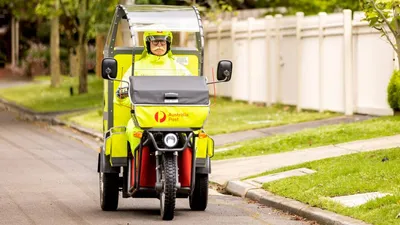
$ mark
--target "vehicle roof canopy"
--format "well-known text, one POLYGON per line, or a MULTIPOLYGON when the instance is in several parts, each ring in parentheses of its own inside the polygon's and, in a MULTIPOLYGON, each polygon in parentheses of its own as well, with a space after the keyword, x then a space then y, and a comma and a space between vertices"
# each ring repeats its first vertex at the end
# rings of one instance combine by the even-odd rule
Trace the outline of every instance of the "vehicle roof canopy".
POLYGON ((136 32, 152 30, 163 31, 163 30, 174 31, 200 32, 200 18, 197 9, 193 7, 185 6, 152 5, 120 5, 124 11, 130 27, 131 32, 136 32))

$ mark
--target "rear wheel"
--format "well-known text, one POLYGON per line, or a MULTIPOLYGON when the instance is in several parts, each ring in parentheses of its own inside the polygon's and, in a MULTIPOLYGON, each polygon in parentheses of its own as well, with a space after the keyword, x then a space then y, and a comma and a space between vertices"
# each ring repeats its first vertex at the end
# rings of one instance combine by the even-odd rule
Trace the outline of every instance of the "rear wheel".
POLYGON ((176 157, 170 153, 164 154, 162 175, 163 185, 163 190, 160 194, 160 200, 161 216, 163 220, 173 220, 174 216, 176 197, 176 181, 177 183, 176 176, 176 157))
POLYGON ((208 200, 208 180, 209 182, 208 174, 196 174, 195 181, 195 186, 192 194, 189 198, 190 207, 192 210, 199 211, 203 211, 207 208, 208 200))
POLYGON ((103 211, 114 211, 118 208, 119 190, 119 174, 117 173, 99 173, 100 189, 100 201, 101 207, 103 211))

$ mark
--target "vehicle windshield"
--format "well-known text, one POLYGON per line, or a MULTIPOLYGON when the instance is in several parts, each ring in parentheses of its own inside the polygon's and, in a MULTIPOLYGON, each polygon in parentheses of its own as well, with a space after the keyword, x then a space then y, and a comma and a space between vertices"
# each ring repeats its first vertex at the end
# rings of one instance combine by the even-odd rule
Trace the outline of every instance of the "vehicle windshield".
MULTIPOLYGON (((153 45, 147 42, 147 46, 140 45, 142 52, 135 55, 134 68, 132 75, 139 76, 195 76, 199 75, 199 64, 200 54, 195 46, 193 36, 187 33, 183 33, 183 34, 174 32, 174 37, 170 47, 170 51, 166 52, 168 46, 161 46, 159 45, 155 47, 149 45, 153 45), (160 53, 163 55, 158 55, 159 52, 154 52, 154 48, 163 48, 160 53), (147 48, 150 47, 150 50, 147 48)), ((143 34, 138 36, 143 37, 143 34)))
POLYGON ((199 32, 199 21, 195 12, 193 8, 188 7, 165 6, 161 7, 144 5, 145 6, 134 6, 127 6, 126 8, 130 26, 132 31, 140 32, 141 31, 145 31, 151 29, 153 25, 164 24, 162 29, 170 31, 178 31, 195 32, 199 32))
POLYGON ((169 31, 168 29, 161 29, 168 26, 164 23, 150 25, 145 29, 133 32, 132 36, 135 40, 135 46, 140 48, 142 52, 137 52, 135 55, 133 75, 138 76, 195 76, 199 75, 199 64, 201 55, 197 45, 197 32, 177 31, 171 31, 171 37, 172 41, 161 40, 161 41, 148 41, 145 34, 149 31, 153 34, 149 36, 156 38, 159 32, 161 38, 169 39, 163 36, 164 31, 169 31))
MULTIPOLYGON (((196 11, 190 7, 164 6, 134 5, 136 6, 124 6, 126 15, 115 28, 117 31, 114 46, 111 50, 116 58, 120 59, 119 64, 122 71, 135 76, 201 76, 201 57, 203 42, 200 33, 201 31, 196 11), (153 39, 147 40, 145 33, 152 32, 153 39), (157 49, 152 48, 154 44, 163 50, 157 54, 157 49), (159 37, 164 38, 164 41, 169 40, 167 48, 167 42, 160 42, 159 37), (164 35, 169 31, 171 35, 164 35), (155 55, 162 55, 162 57, 158 57, 155 55), (133 59, 128 58, 133 55, 133 59)), ((107 45, 111 45, 112 39, 107 40, 107 45)))

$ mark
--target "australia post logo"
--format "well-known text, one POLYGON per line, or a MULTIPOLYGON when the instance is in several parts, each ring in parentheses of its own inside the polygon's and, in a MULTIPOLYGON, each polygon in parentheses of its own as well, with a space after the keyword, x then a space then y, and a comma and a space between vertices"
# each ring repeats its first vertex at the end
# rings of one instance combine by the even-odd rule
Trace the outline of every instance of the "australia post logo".
POLYGON ((163 111, 159 111, 155 113, 154 118, 157 121, 155 122, 161 123, 165 122, 167 119, 168 117, 168 121, 171 122, 180 122, 181 120, 182 119, 189 118, 189 114, 185 112, 179 113, 169 113, 167 114, 163 111))
POLYGON ((166 113, 162 111, 159 111, 155 113, 154 117, 157 122, 161 123, 165 122, 165 121, 167 117, 166 113))

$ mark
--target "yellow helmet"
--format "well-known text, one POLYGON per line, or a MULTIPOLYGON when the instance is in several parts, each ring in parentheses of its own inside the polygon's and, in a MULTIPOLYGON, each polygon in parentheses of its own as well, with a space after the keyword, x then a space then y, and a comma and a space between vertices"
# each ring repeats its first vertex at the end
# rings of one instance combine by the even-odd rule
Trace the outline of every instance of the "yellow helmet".
POLYGON ((173 37, 172 32, 168 31, 145 31, 143 35, 143 40, 145 44, 145 48, 146 48, 148 53, 150 53, 150 41, 159 40, 165 40, 167 43, 167 49, 166 53, 168 53, 170 51, 170 47, 172 42, 173 37))

